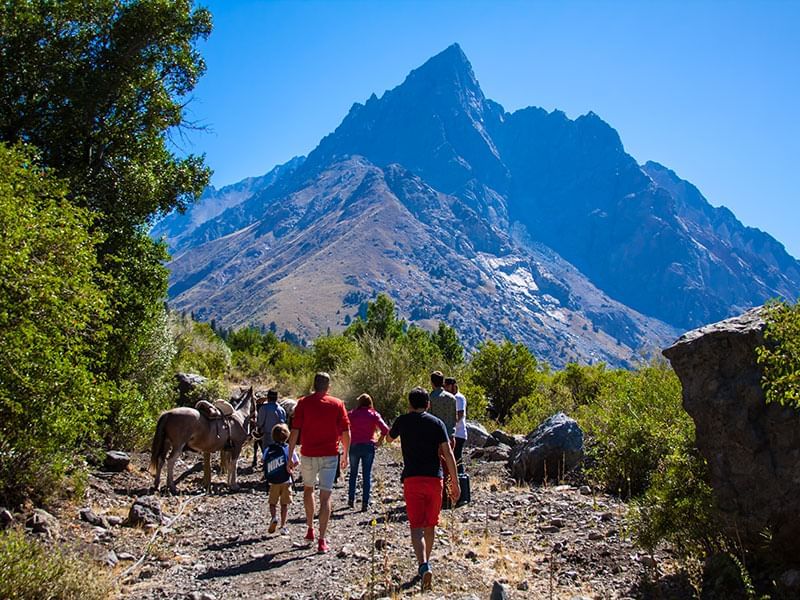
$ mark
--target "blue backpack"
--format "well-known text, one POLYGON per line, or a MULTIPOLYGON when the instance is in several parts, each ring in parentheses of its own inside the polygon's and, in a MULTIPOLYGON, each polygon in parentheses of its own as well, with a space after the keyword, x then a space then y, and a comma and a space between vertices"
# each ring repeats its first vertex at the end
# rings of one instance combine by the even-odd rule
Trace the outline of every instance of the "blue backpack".
POLYGON ((268 445, 264 450, 263 455, 263 462, 265 474, 267 482, 276 484, 285 483, 291 479, 287 470, 288 456, 288 445, 284 444, 272 444, 268 445))

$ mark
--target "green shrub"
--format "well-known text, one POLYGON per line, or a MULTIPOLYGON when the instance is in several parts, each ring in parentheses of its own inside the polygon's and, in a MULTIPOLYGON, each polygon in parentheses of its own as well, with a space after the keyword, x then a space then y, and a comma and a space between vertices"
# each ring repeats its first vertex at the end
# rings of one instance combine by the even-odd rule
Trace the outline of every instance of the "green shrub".
POLYGON ((101 424, 108 413, 108 385, 92 372, 102 358, 94 343, 102 335, 109 302, 96 275, 95 246, 103 240, 91 231, 92 220, 88 212, 70 204, 64 184, 36 166, 35 156, 29 151, 0 144, 0 350, 0 438, 4 443, 2 458, 4 479, 0 483, 0 503, 15 505, 26 497, 42 499, 55 490, 54 482, 62 475, 74 452, 98 440, 101 424), (7 467, 7 460, 17 467, 7 467))
POLYGON ((428 369, 421 369, 410 345, 398 343, 391 339, 365 334, 359 339, 359 354, 334 382, 345 400, 351 405, 353 400, 361 393, 367 393, 372 396, 376 408, 386 420, 392 420, 398 415, 407 411, 407 403, 408 392, 417 385, 430 386, 427 382, 429 375, 428 369))
POLYGON ((209 324, 197 322, 188 317, 172 314, 171 325, 176 351, 173 363, 173 372, 188 372, 197 373, 209 378, 221 378, 225 376, 231 367, 231 351, 225 343, 216 333, 209 324))
POLYGON ((663 542, 669 543, 683 557, 701 558, 719 550, 719 534, 714 519, 712 492, 709 484, 707 464, 693 445, 684 445, 673 449, 671 453, 664 457, 652 477, 650 486, 641 497, 634 502, 629 517, 636 543, 651 553, 663 542))
POLYGON ((22 531, 13 529, 0 532, 0 598, 7 600, 101 600, 112 597, 114 590, 109 577, 98 568, 92 565, 87 558, 77 556, 63 549, 46 545, 39 541, 27 537, 22 531))
POLYGON ((537 383, 537 362, 527 347, 520 343, 515 344, 507 340, 500 344, 488 340, 479 347, 470 364, 469 375, 472 382, 482 387, 486 392, 497 415, 497 419, 503 424, 509 416, 512 408, 521 398, 532 394, 537 383))
POLYGON ((198 385, 185 395, 183 402, 183 406, 189 406, 193 407, 198 402, 202 400, 213 403, 215 400, 220 399, 228 400, 230 395, 227 387, 222 381, 214 379, 209 379, 198 385))
POLYGON ((356 341, 350 337, 342 335, 329 335, 319 337, 314 341, 312 349, 313 363, 313 368, 316 372, 320 371, 333 373, 344 367, 345 368, 354 360, 358 353, 358 345, 356 341))
POLYGON ((775 402, 800 408, 800 303, 791 304, 774 301, 766 305, 764 316, 767 325, 764 333, 766 344, 757 349, 757 360, 763 371, 762 385, 766 395, 767 402, 775 402))
POLYGON ((694 442, 694 424, 681 406, 681 387, 676 375, 665 362, 654 362, 635 371, 615 371, 607 374, 598 397, 592 404, 579 407, 576 414, 578 422, 591 440, 591 457, 595 464, 592 473, 600 485, 611 491, 627 496, 636 496, 645 491, 662 460, 676 449, 694 442))
POLYGON ((575 403, 571 394, 568 389, 553 378, 543 375, 540 380, 535 391, 530 395, 523 398, 514 405, 511 410, 511 415, 505 426, 510 433, 520 433, 526 435, 534 430, 545 420, 559 411, 568 414, 574 414, 575 403))

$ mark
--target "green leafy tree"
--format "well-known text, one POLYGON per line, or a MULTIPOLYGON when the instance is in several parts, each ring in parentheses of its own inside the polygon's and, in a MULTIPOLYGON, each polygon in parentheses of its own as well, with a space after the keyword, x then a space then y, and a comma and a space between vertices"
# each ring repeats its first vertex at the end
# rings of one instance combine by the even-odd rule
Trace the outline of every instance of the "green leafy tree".
POLYGON ((489 340, 481 345, 470 363, 470 377, 473 382, 483 388, 489 397, 500 422, 504 422, 509 415, 511 408, 522 398, 531 394, 535 389, 537 382, 537 361, 525 345, 519 343, 515 344, 506 339, 501 345, 489 340))
POLYGON ((688 414, 683 410, 680 381, 667 363, 660 361, 654 361, 634 371, 619 370, 608 374, 601 392, 593 403, 579 407, 576 417, 580 425, 592 440, 591 452, 595 463, 593 475, 607 490, 629 496, 638 496, 649 487, 653 476, 664 458, 676 449, 691 445, 694 438, 694 425, 688 414))
POLYGON ((555 386, 562 385, 566 387, 573 399, 575 405, 590 404, 598 397, 602 389, 606 368, 605 364, 601 363, 596 365, 580 365, 576 363, 568 363, 565 368, 554 376, 552 384, 555 386))
POLYGON ((0 145, 0 349, 0 503, 12 505, 26 497, 41 500, 54 491, 54 485, 70 464, 72 451, 97 438, 99 422, 108 414, 109 392, 103 381, 91 373, 98 357, 92 345, 106 334, 107 296, 95 278, 96 259, 95 246, 102 241, 98 232, 91 233, 92 216, 88 210, 73 206, 67 199, 67 185, 36 165, 36 158, 31 152, 0 145))
POLYGON ((456 366, 462 363, 464 358, 464 349, 458 337, 456 330, 441 321, 436 331, 433 335, 433 341, 439 349, 442 357, 448 365, 456 366))
POLYGON ((173 314, 171 324, 176 350, 171 371, 197 373, 208 378, 219 379, 226 375, 231 366, 232 360, 232 352, 215 332, 208 323, 197 322, 188 317, 182 317, 173 314))
POLYGON ((376 300, 367 304, 365 319, 358 318, 349 325, 345 333, 357 337, 361 337, 366 334, 382 338, 399 339, 406 328, 405 321, 397 317, 395 304, 388 295, 382 293, 377 296, 376 300))
MULTIPOLYGON (((30 143, 39 149, 42 163, 67 182, 69 200, 93 213, 92 227, 97 233, 95 278, 108 292, 107 328, 93 340, 94 370, 119 384, 121 396, 146 409, 157 404, 152 386, 139 385, 154 365, 140 364, 163 336, 167 273, 163 263, 167 257, 164 246, 151 241, 145 230, 153 217, 176 208, 181 211, 200 194, 210 175, 200 156, 178 157, 171 151, 167 136, 186 126, 185 109, 187 97, 206 68, 194 45, 210 33, 210 13, 204 9, 194 9, 191 0, 9 0, 0 4, 0 141, 30 143), (128 393, 131 385, 137 390, 133 397, 128 393)), ((108 430, 121 429, 116 417, 129 407, 109 412, 108 430)))
POLYGON ((764 313, 764 318, 767 324, 764 335, 767 344, 757 349, 757 360, 763 371, 762 385, 765 392, 767 401, 800 408, 800 303, 792 304, 774 301, 767 304, 764 313))
POLYGON ((313 344, 313 367, 315 371, 335 372, 348 365, 354 360, 358 353, 358 345, 352 338, 342 335, 328 335, 317 338, 313 344))

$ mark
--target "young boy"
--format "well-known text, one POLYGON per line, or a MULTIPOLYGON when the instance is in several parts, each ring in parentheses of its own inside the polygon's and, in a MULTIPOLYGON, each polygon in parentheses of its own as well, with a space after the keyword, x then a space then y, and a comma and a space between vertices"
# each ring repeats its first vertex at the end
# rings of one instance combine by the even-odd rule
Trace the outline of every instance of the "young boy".
MULTIPOLYGON (((269 485, 269 495, 268 500, 271 519, 268 531, 272 535, 278 526, 278 520, 276 515, 278 501, 280 500, 281 507, 280 534, 285 535, 289 534, 286 525, 289 505, 291 501, 291 478, 287 469, 290 460, 287 441, 290 435, 287 425, 283 423, 279 423, 272 428, 271 435, 273 442, 264 449, 263 460, 266 479, 269 485)), ((291 467, 295 467, 300 463, 295 451, 291 458, 291 467)))

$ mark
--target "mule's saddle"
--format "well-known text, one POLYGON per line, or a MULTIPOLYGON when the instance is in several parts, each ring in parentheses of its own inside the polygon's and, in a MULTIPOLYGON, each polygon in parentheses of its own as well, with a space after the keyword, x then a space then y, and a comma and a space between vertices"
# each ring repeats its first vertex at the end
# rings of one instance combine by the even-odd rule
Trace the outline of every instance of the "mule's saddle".
POLYGON ((196 403, 195 408, 204 417, 209 420, 216 431, 217 440, 221 438, 223 433, 227 438, 225 447, 229 449, 232 445, 230 433, 230 423, 232 415, 234 411, 233 406, 228 402, 221 399, 217 399, 212 403, 205 400, 201 400, 196 403))

